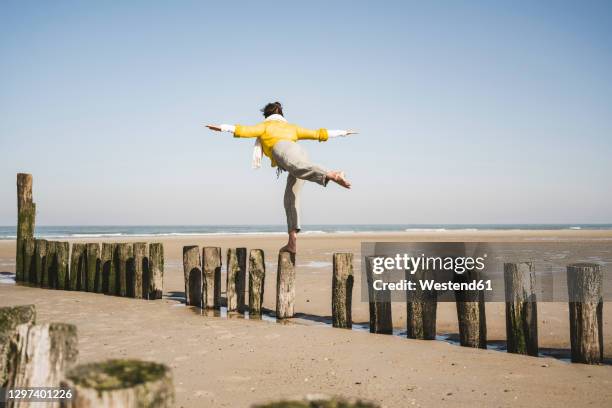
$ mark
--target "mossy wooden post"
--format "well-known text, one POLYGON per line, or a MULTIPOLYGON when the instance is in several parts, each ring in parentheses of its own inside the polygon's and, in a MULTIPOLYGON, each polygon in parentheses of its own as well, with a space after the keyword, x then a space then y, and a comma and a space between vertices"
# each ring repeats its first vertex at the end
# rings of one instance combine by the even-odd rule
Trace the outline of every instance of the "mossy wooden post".
POLYGON ((41 277, 41 287, 46 288, 55 288, 54 284, 56 280, 56 246, 57 242, 53 241, 47 241, 46 250, 46 255, 44 259, 43 267, 43 271, 41 277))
POLYGON ((132 296, 140 299, 148 297, 148 285, 145 289, 145 279, 148 279, 149 269, 149 264, 148 247, 146 243, 143 242, 133 243, 133 277, 130 291, 132 296), (146 289, 147 293, 144 293, 146 289))
POLYGON ((537 305, 536 298, 536 282, 534 262, 521 262, 519 263, 504 263, 504 274, 506 310, 507 351, 511 353, 524 354, 538 357, 537 305))
POLYGON ((571 352, 572 362, 590 364, 597 364, 601 362, 603 357, 603 275, 599 265, 591 263, 579 263, 567 265, 567 279, 569 306, 571 352))
POLYGON ((56 268, 55 269, 56 273, 55 286, 58 289, 64 290, 68 288, 70 283, 69 280, 69 242, 56 242, 55 251, 56 268))
POLYGON ((265 262, 264 251, 260 249, 251 249, 249 256, 249 314, 254 315, 260 315, 261 313, 264 295, 265 271, 265 262))
POLYGON ((44 280, 43 275, 46 268, 47 255, 47 251, 48 241, 43 239, 36 239, 35 242, 34 268, 33 279, 34 279, 33 283, 37 286, 41 286, 44 280))
POLYGON ((203 249, 202 262, 203 266, 202 270, 203 274, 202 287, 202 307, 209 309, 213 308, 218 309, 221 305, 221 273, 222 261, 221 248, 217 247, 204 247, 203 249))
POLYGON ((130 267, 130 262, 132 262, 133 251, 131 243, 117 243, 115 249, 114 260, 117 277, 116 295, 126 297, 128 292, 128 271, 130 267))
POLYGON ((71 250, 70 262, 69 279, 69 289, 77 291, 82 289, 83 284, 82 279, 84 274, 86 253, 86 245, 82 243, 73 243, 71 250))
MULTIPOLYGON (((39 325, 24 324, 18 325, 15 334, 11 339, 8 357, 8 363, 7 388, 51 387, 58 388, 66 370, 70 369, 76 363, 78 352, 77 330, 74 325, 59 323, 51 323, 39 325)), ((15 403, 12 407, 30 407, 29 402, 20 401, 15 403)), ((58 406, 56 404, 44 406, 58 406)))
POLYGON ((100 275, 100 245, 97 243, 86 243, 86 251, 85 260, 86 264, 85 271, 85 284, 83 290, 90 292, 95 292, 96 282, 100 275))
POLYGON ((33 202, 32 193, 32 175, 23 173, 17 173, 17 223, 16 246, 16 282, 24 281, 24 255, 23 246, 24 240, 33 238, 35 225, 35 210, 36 206, 33 202))
POLYGON ((333 327, 340 328, 352 328, 352 293, 354 277, 353 274, 353 253, 333 253, 332 297, 332 321, 333 327))
POLYGON ((183 246, 183 253, 184 282, 185 286, 185 297, 186 305, 189 305, 202 307, 202 302, 205 295, 201 292, 205 287, 203 281, 202 270, 199 246, 183 246))
POLYGON ((426 340, 434 340, 436 336, 437 298, 437 292, 433 290, 422 290, 419 282, 433 278, 433 274, 430 271, 419 268, 413 272, 406 269, 406 280, 411 281, 416 283, 415 290, 406 291, 407 299, 407 338, 426 340))
POLYGON ((16 332, 17 326, 24 324, 34 324, 36 317, 35 305, 19 305, 21 306, 4 307, 0 307, 0 387, 5 383, 7 376, 7 361, 9 350, 10 340, 16 332))
POLYGON ((393 330, 390 292, 387 290, 375 290, 374 287, 375 275, 373 272, 373 261, 376 256, 368 256, 366 259, 366 277, 369 302, 369 329, 371 333, 384 334, 392 334, 393 330))
POLYGON ((170 369, 166 366, 158 363, 133 360, 110 360, 102 362, 80 365, 71 370, 66 374, 66 378, 62 383, 62 387, 73 389, 73 400, 62 400, 62 407, 69 408, 89 408, 94 407, 117 408, 171 408, 175 406, 174 399, 174 387, 170 369))
POLYGON ((241 312, 245 310, 246 263, 246 248, 229 248, 227 251, 227 280, 226 284, 227 304, 227 312, 239 311, 241 312))
POLYGON ((36 243, 34 238, 27 238, 23 240, 22 249, 23 247, 23 277, 22 281, 26 283, 32 283, 35 278, 35 245, 36 243))
MULTIPOLYGON (((486 330, 486 322, 484 292, 481 290, 456 290, 455 295, 458 320, 460 346, 487 349, 486 341, 487 337, 486 330)), ((479 280, 481 276, 477 270, 467 270, 462 274, 454 273, 454 282, 462 283, 466 283, 479 280)))
POLYGON ((117 285, 116 284, 117 280, 114 265, 114 261, 115 243, 102 243, 101 252, 101 278, 100 285, 97 291, 107 294, 115 294, 117 285))
POLYGON ((282 319, 294 317, 295 289, 295 278, 296 274, 295 263, 295 253, 284 251, 280 251, 278 257, 276 295, 276 319, 282 319))
POLYGON ((164 257, 163 243, 151 243, 149 247, 149 263, 148 286, 148 299, 161 299, 163 294, 164 257))

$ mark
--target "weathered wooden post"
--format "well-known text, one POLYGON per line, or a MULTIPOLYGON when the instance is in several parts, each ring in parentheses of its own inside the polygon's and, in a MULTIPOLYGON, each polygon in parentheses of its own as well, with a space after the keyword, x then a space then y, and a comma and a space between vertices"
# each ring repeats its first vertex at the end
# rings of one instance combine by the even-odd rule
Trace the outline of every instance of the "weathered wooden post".
POLYGON ((221 252, 221 248, 217 247, 203 247, 202 264, 203 264, 202 297, 202 308, 213 308, 218 309, 221 305, 221 269, 222 263, 221 252))
POLYGON ((19 305, 21 306, 5 307, 0 307, 0 387, 5 383, 7 376, 7 365, 10 341, 12 337, 16 332, 16 328, 22 324, 34 324, 36 316, 35 307, 34 305, 19 305))
MULTIPOLYGON (((51 387, 56 388, 60 386, 60 382, 66 370, 70 369, 76 362, 78 351, 77 331, 74 325, 58 323, 40 325, 22 324, 17 326, 16 333, 11 339, 9 348, 8 363, 7 388, 51 387)), ((13 407, 29 407, 29 401, 15 400, 13 407)))
POLYGON ((20 282, 24 280, 24 255, 23 246, 24 240, 33 238, 35 225, 35 205, 32 198, 32 174, 17 173, 17 206, 18 210, 16 242, 16 281, 20 282))
POLYGON ((33 283, 35 280, 35 246, 36 242, 34 238, 25 238, 22 243, 23 253, 23 262, 22 266, 23 272, 23 277, 22 281, 26 283, 33 283))
POLYGON ((249 256, 249 315, 261 315, 264 293, 265 273, 265 262, 264 251, 260 249, 251 249, 249 256))
POLYGON ((118 408, 138 408, 142 407, 155 408, 174 408, 174 387, 170 369, 165 365, 149 362, 134 360, 109 360, 105 362, 80 365, 68 372, 62 386, 73 390, 73 399, 62 401, 62 407, 69 408, 88 408, 95 407, 118 408))
POLYGON ((241 312, 245 310, 246 269, 246 248, 229 248, 227 251, 227 279, 226 283, 227 305, 227 312, 239 311, 241 312))
POLYGON ((41 283, 41 287, 46 288, 54 288, 53 284, 56 280, 56 241, 47 241, 46 248, 46 254, 45 259, 43 263, 43 269, 41 283))
POLYGON ((186 305, 203 307, 202 303, 204 295, 201 290, 205 289, 203 280, 199 246, 183 246, 183 259, 186 305))
POLYGON ((84 287, 81 289, 90 292, 95 292, 96 281, 100 279, 100 245, 97 243, 86 243, 86 251, 85 260, 86 264, 85 269, 85 274, 86 278, 84 287))
MULTIPOLYGON (((486 349, 486 322, 484 292, 477 290, 456 290, 455 294, 459 331, 460 345, 466 347, 481 348, 486 349)), ((467 270, 463 274, 454 273, 454 282, 463 283, 467 283, 479 280, 480 273, 475 269, 467 270)))
POLYGON ((72 246, 69 275, 69 283, 70 281, 69 289, 77 291, 82 289, 84 284, 83 279, 84 272, 86 264, 86 245, 82 243, 73 243, 72 246))
POLYGON ((437 298, 437 292, 434 290, 422 290, 419 282, 433 277, 433 272, 419 268, 413 272, 406 269, 406 279, 416 283, 415 289, 406 291, 407 299, 407 337, 413 339, 434 340, 436 336, 437 298))
POLYGON ((102 243, 101 252, 101 275, 102 277, 97 291, 107 294, 115 294, 117 291, 117 277, 115 272, 114 263, 115 243, 102 243))
POLYGON ((277 297, 276 302, 276 319, 282 319, 294 317, 295 289, 295 279, 296 275, 295 264, 295 253, 284 251, 278 253, 277 279, 276 292, 277 297))
POLYGON ((44 280, 43 275, 45 271, 46 267, 47 257, 47 250, 48 242, 43 239, 36 239, 35 242, 34 268, 34 277, 35 281, 33 283, 37 286, 41 286, 44 280))
POLYGON ((376 290, 374 287, 375 279, 372 262, 379 256, 367 256, 365 260, 366 262, 366 278, 368 287, 369 307, 369 324, 371 333, 386 334, 392 334, 393 332, 391 305, 390 292, 387 290, 376 290))
POLYGON ((56 266, 55 270, 56 274, 56 279, 54 283, 54 287, 58 289, 64 290, 69 288, 69 242, 55 242, 55 256, 56 266))
POLYGON ((537 306, 536 297, 536 283, 535 270, 533 262, 521 262, 519 263, 504 263, 504 274, 506 310, 507 351, 511 353, 523 354, 538 356, 537 306))
POLYGON ((127 296, 128 284, 128 270, 132 261, 133 253, 132 245, 128 243, 117 243, 115 249, 115 253, 113 258, 115 262, 114 269, 117 275, 117 280, 116 295, 125 297, 127 296))
POLYGON ((603 276, 599 265, 592 263, 575 263, 567 266, 567 280, 569 303, 570 334, 572 362, 591 364, 599 364, 603 358, 603 276))
POLYGON ((353 253, 333 253, 332 298, 332 319, 333 327, 340 328, 352 328, 352 292, 354 280, 353 271, 353 253))
POLYGON ((163 243, 151 243, 149 247, 149 264, 148 287, 148 299, 161 299, 163 294, 164 257, 163 243))
POLYGON ((130 288, 130 295, 136 298, 143 299, 141 298, 147 298, 148 291, 147 293, 144 292, 149 288, 144 285, 145 279, 148 279, 149 267, 148 247, 146 243, 143 242, 133 243, 133 276, 130 288))

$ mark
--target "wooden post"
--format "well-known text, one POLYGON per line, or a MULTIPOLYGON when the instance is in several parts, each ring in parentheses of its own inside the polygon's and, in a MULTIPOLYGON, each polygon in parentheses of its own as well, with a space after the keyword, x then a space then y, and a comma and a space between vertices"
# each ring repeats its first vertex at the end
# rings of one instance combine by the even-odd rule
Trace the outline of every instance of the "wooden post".
POLYGON ((22 281, 26 283, 32 283, 35 279, 35 243, 36 243, 34 238, 27 238, 23 240, 22 248, 23 250, 23 277, 22 281))
POLYGON ((24 240, 33 238, 35 225, 35 212, 36 207, 32 199, 32 175, 23 173, 17 173, 17 225, 16 248, 16 281, 20 282, 24 280, 24 255, 23 246, 24 240))
POLYGON ((390 292, 387 290, 375 290, 374 288, 375 276, 372 263, 377 256, 368 256, 366 259, 366 278, 368 286, 369 306, 369 312, 370 316, 369 323, 371 333, 386 334, 393 334, 392 316, 390 297, 390 292))
POLYGON ((202 307, 202 299, 205 295, 201 294, 204 288, 201 263, 199 246, 183 246, 183 263, 184 271, 185 293, 186 305, 189 305, 202 307))
POLYGON ((44 281, 43 276, 46 267, 47 255, 47 248, 48 242, 43 239, 36 239, 35 242, 34 268, 34 279, 35 279, 33 283, 37 286, 41 286, 42 282, 44 281))
POLYGON ((599 364, 603 358, 603 276, 599 265, 591 263, 578 263, 567 266, 567 280, 569 303, 570 334, 572 362, 591 364, 599 364))
MULTIPOLYGON (((133 255, 134 259, 133 264, 133 275, 132 284, 130 288, 130 293, 133 297, 141 299, 146 297, 144 281, 148 276, 149 266, 148 247, 146 243, 141 242, 133 244, 133 255)), ((148 287, 146 289, 148 292, 148 287)))
MULTIPOLYGON (((9 348, 8 363, 7 388, 52 387, 56 388, 60 386, 60 382, 66 370, 72 367, 76 362, 78 351, 77 331, 74 325, 58 323, 40 325, 22 324, 17 327, 16 334, 12 337, 9 348)), ((29 407, 29 401, 17 401, 11 406, 16 407, 29 407)), ((56 403, 48 406, 57 406, 56 403)))
POLYGON ((229 248, 227 251, 227 279, 226 283, 227 305, 227 312, 239 311, 241 312, 245 310, 245 297, 246 275, 246 248, 229 248))
POLYGON ((332 319, 333 327, 340 328, 352 328, 352 293, 354 277, 353 274, 353 253, 333 253, 332 298, 332 319))
POLYGON ((117 290, 117 277, 115 271, 113 258, 114 260, 115 244, 113 243, 102 243, 101 252, 101 275, 100 286, 97 288, 99 292, 107 294, 115 294, 117 290))
POLYGON ((85 263, 86 261, 85 274, 86 278, 84 287, 81 289, 90 292, 95 292, 97 282, 100 278, 100 245, 97 243, 87 243, 86 248, 85 263))
POLYGON ((69 275, 69 283, 70 281, 69 289, 77 291, 78 290, 82 290, 82 287, 84 284, 82 279, 84 274, 86 253, 86 245, 82 243, 73 243, 72 248, 69 275))
POLYGON ((265 271, 265 262, 264 251, 260 249, 251 249, 249 256, 249 314, 256 315, 260 315, 261 313, 264 295, 265 271))
POLYGON ((505 286, 507 349, 509 353, 525 354, 538 357, 537 307, 536 298, 536 283, 535 270, 533 262, 521 262, 519 263, 504 263, 504 278, 505 286))
POLYGON ((163 294, 164 257, 163 243, 151 243, 149 247, 149 264, 148 287, 148 299, 161 299, 163 294))
POLYGON ((135 360, 109 360, 103 362, 80 365, 68 372, 61 386, 73 390, 73 399, 62 401, 62 407, 69 408, 88 408, 95 407, 118 408, 138 408, 142 407, 159 408, 174 408, 174 389, 171 371, 167 366, 160 364, 135 360))
POLYGON ((295 253, 291 253, 286 251, 281 251, 278 256, 277 277, 276 293, 277 297, 276 302, 276 319, 282 319, 294 317, 295 289, 295 278, 296 274, 295 265, 295 253))
MULTIPOLYGON (((486 349, 486 321, 484 295, 484 291, 475 290, 471 291, 467 290, 456 290, 455 294, 459 331, 460 345, 466 347, 481 348, 486 349)), ((478 270, 467 270, 462 274, 454 273, 454 282, 471 282, 475 280, 480 280, 478 270)))
POLYGON ((221 252, 221 248, 217 247, 203 247, 202 264, 203 264, 202 297, 202 304, 204 308, 220 308, 221 304, 221 269, 222 263, 221 252))
POLYGON ((115 249, 115 253, 113 258, 115 262, 114 269, 116 271, 117 277, 116 295, 125 297, 127 296, 128 284, 128 270, 132 261, 133 253, 132 245, 128 243, 117 243, 115 249))
POLYGON ((56 267, 55 269, 56 273, 55 288, 63 290, 69 288, 69 242, 56 242, 55 250, 56 256, 56 267))
POLYGON ((53 284, 56 279, 56 241, 47 241, 46 248, 46 255, 44 259, 41 278, 41 287, 46 288, 54 288, 53 284))
POLYGON ((407 337, 413 339, 434 340, 436 336, 437 298, 437 292, 434 290, 422 290, 419 282, 433 277, 433 272, 419 268, 412 275, 410 270, 406 270, 406 279, 416 283, 415 290, 410 291, 406 291, 407 297, 407 337))
POLYGON ((7 365, 9 349, 9 344, 11 339, 16 332, 17 325, 26 324, 34 324, 36 316, 35 307, 34 305, 19 305, 21 306, 5 307, 0 307, 0 387, 5 383, 7 376, 7 365))

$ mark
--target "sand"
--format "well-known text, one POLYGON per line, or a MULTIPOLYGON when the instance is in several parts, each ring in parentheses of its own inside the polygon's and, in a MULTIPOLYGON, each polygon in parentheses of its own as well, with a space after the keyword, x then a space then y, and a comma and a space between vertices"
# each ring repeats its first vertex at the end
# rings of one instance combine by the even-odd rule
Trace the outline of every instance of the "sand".
MULTIPOLYGON (((476 241, 542 239, 561 242, 576 240, 612 241, 612 231, 448 231, 382 234, 304 234, 299 241, 296 311, 303 317, 287 324, 200 315, 199 311, 183 306, 179 299, 183 292, 182 246, 190 244, 220 246, 224 249, 239 246, 264 249, 268 265, 264 307, 274 309, 276 251, 284 243, 282 235, 201 236, 163 238, 166 255, 165 299, 157 301, 144 301, 87 293, 59 291, 0 284, 0 306, 30 303, 37 304, 39 322, 59 321, 76 324, 79 332, 79 361, 88 362, 114 357, 140 358, 164 362, 173 368, 178 407, 247 407, 256 402, 313 394, 339 395, 365 398, 389 407, 422 406, 583 406, 612 406, 612 365, 588 366, 547 358, 525 357, 492 350, 473 350, 438 341, 417 341, 395 336, 375 335, 365 332, 334 329, 316 322, 330 317, 331 253, 342 251, 358 253, 361 241, 476 241)), ((559 349, 566 354, 569 347, 568 307, 566 303, 539 303, 539 341, 542 348, 559 349)), ((501 341, 505 339, 504 305, 500 303, 487 303, 488 340, 501 341)), ((451 303, 440 303, 438 314, 438 334, 457 333, 455 306, 451 303)), ((14 272, 14 241, 0 241, 0 272, 14 272)), ((606 358, 612 357, 612 304, 604 305, 604 339, 606 358)), ((353 316, 355 322, 367 322, 369 306, 359 300, 359 279, 356 280, 353 316)), ((393 304, 394 325, 398 330, 405 329, 405 305, 393 304)))

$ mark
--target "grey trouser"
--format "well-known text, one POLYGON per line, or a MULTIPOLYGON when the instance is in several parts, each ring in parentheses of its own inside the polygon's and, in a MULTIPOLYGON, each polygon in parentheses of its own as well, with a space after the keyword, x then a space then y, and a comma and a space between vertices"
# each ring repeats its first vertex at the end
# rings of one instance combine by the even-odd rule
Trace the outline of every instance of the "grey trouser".
POLYGON ((328 171, 318 165, 311 163, 306 152, 301 146, 294 142, 288 141, 279 141, 274 146, 272 150, 272 155, 279 168, 288 172, 287 182, 284 197, 284 204, 289 232, 295 230, 299 232, 301 228, 300 223, 300 193, 305 180, 317 183, 325 187, 328 181, 326 175, 328 171))

